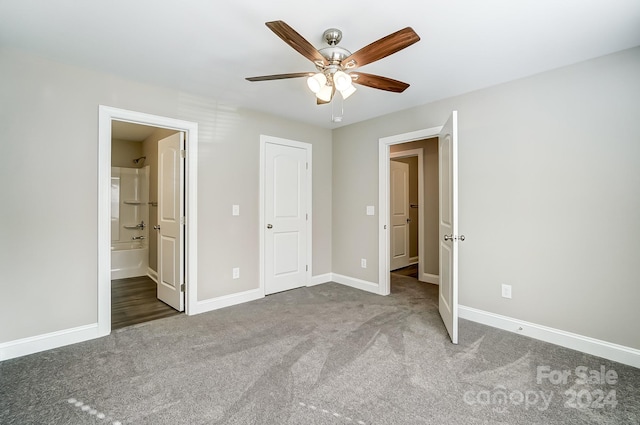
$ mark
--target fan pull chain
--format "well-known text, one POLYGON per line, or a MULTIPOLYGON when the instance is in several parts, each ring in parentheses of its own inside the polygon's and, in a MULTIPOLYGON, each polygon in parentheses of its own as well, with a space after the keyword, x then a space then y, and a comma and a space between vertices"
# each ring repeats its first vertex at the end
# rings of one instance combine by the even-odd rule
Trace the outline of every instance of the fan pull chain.
POLYGON ((334 96, 334 98, 332 102, 331 103, 331 121, 335 123, 339 123, 342 122, 343 117, 344 113, 344 109, 343 98, 340 96, 334 96), (337 97, 340 101, 340 112, 338 116, 334 112, 334 105, 336 102, 337 97))

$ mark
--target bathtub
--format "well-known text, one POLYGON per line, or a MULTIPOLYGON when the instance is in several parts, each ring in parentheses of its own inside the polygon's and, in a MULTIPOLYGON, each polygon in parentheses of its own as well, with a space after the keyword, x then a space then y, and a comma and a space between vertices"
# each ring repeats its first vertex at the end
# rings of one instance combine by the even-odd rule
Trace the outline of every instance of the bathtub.
POLYGON ((136 241, 130 242, 113 242, 111 248, 111 279, 119 279, 147 275, 148 271, 148 247, 146 242, 136 241))

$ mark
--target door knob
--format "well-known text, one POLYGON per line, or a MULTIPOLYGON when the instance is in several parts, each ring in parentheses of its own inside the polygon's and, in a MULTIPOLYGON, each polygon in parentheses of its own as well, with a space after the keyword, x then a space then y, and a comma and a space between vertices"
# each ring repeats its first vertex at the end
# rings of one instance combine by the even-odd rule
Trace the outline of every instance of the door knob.
POLYGON ((154 225, 153 228, 155 230, 160 230, 160 225, 154 225))
POLYGON ((407 218, 406 221, 408 223, 410 223, 411 219, 409 218, 407 218))
POLYGON ((444 235, 444 241, 453 241, 453 235, 444 235))
POLYGON ((269 229, 273 228, 272 224, 267 224, 267 228, 269 229))

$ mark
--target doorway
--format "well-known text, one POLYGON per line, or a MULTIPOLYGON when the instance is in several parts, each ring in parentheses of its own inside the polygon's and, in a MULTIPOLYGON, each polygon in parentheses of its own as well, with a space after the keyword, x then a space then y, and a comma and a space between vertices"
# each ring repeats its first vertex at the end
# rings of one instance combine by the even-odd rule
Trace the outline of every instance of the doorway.
POLYGON ((424 251, 424 238, 419 236, 424 227, 424 194, 423 149, 404 150, 404 145, 394 145, 395 150, 390 153, 390 226, 391 239, 390 250, 390 270, 392 271, 413 266, 417 268, 416 278, 419 278, 419 270, 425 268, 420 254, 424 251))
POLYGON ((438 245, 439 312, 454 345, 458 343, 458 243, 465 240, 464 235, 458 234, 458 147, 458 128, 457 111, 453 111, 443 126, 420 130, 379 139, 379 226, 379 294, 384 295, 390 294, 390 258, 389 251, 390 233, 388 229, 390 224, 389 215, 389 198, 390 146, 430 138, 437 138, 438 148, 438 245))
POLYGON ((404 166, 408 171, 408 200, 404 202, 405 217, 392 211, 395 207, 393 196, 394 189, 393 170, 390 166, 390 179, 389 183, 390 195, 389 203, 390 233, 391 242, 390 247, 390 270, 417 264, 417 279, 423 282, 435 284, 439 284, 438 255, 438 146, 437 138, 427 138, 408 142, 400 143, 389 146, 389 159, 398 162, 402 161, 404 166), (398 218, 402 221, 407 220, 407 232, 409 236, 405 242, 407 254, 405 258, 400 257, 400 261, 394 259, 395 244, 404 241, 394 235, 394 225, 398 218))
MULTIPOLYGON (((164 170, 160 166, 159 158, 162 151, 159 147, 166 138, 175 137, 180 132, 175 130, 121 121, 112 120, 111 149, 111 269, 112 316, 111 320, 112 330, 178 314, 185 309, 176 306, 160 295, 161 289, 159 278, 162 266, 158 227, 160 183, 165 180, 158 178, 164 170)), ((180 182, 172 183, 182 199, 183 186, 180 182)))
MULTIPOLYGON (((188 315, 197 300, 197 227, 196 200, 197 186, 197 123, 109 107, 100 105, 99 110, 99 162, 98 167, 99 171, 98 238, 98 327, 100 336, 108 335, 111 330, 112 303, 111 296, 112 288, 111 279, 111 177, 112 143, 112 125, 119 122, 149 127, 158 132, 181 133, 185 135, 184 151, 179 154, 185 157, 184 184, 180 196, 185 206, 182 222, 184 226, 184 254, 182 259, 184 266, 182 275, 186 284, 180 288, 186 293, 185 311, 188 315)), ((150 198, 148 202, 155 202, 150 198)), ((134 159, 140 160, 140 156, 134 159)))
MULTIPOLYGON (((393 154, 402 157, 402 150, 411 155, 420 155, 418 150, 422 148, 423 162, 426 155, 422 141, 427 140, 436 140, 442 127, 435 127, 387 137, 379 139, 379 224, 381 229, 386 230, 390 224, 389 215, 390 203, 389 199, 390 187, 390 160, 393 154)), ((382 230, 379 234, 379 293, 386 296, 390 293, 390 232, 382 230)), ((439 284, 437 268, 430 267, 430 273, 426 273, 425 253, 427 249, 424 244, 427 240, 431 241, 432 236, 426 236, 424 231, 420 233, 422 237, 418 239, 419 262, 422 266, 419 271, 418 280, 439 284), (422 245, 419 244, 422 239, 422 245)), ((421 229, 425 230, 424 215, 427 200, 423 198, 418 201, 418 209, 422 211, 422 224, 421 229)), ((425 193, 423 176, 423 186, 419 193, 425 193)), ((436 232, 435 243, 439 237, 436 232)), ((424 166, 422 173, 424 177, 424 166)))

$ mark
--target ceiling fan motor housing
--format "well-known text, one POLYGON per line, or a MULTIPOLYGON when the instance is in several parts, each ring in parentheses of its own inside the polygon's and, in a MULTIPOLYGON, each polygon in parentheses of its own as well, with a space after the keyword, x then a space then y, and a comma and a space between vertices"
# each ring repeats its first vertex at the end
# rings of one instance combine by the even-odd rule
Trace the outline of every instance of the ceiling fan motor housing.
POLYGON ((331 46, 336 45, 340 42, 342 38, 342 34, 341 30, 335 28, 331 28, 324 31, 323 36, 324 40, 331 46))

